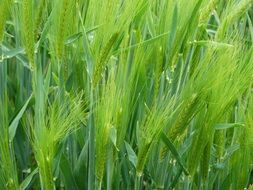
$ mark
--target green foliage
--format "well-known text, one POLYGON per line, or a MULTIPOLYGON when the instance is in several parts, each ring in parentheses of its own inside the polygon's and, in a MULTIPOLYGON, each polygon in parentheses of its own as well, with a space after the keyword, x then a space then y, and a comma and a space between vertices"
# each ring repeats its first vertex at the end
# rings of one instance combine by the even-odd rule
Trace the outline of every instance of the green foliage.
POLYGON ((64 189, 203 189, 252 189, 253 177, 253 93, 252 88, 253 74, 253 20, 252 0, 177 0, 51 0, 0 0, 0 189, 7 190, 41 189, 45 190, 64 189))

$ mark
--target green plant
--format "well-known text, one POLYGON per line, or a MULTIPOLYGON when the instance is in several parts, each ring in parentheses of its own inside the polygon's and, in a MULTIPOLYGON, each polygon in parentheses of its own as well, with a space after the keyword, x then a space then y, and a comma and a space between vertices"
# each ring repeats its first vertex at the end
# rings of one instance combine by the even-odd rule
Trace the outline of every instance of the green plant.
POLYGON ((252 188, 253 153, 253 96, 252 92, 253 70, 253 22, 252 0, 214 0, 210 1, 206 0, 79 0, 0 0, 0 190, 11 189, 15 190, 36 189, 50 190, 59 189, 180 189, 230 189, 234 190, 252 188))

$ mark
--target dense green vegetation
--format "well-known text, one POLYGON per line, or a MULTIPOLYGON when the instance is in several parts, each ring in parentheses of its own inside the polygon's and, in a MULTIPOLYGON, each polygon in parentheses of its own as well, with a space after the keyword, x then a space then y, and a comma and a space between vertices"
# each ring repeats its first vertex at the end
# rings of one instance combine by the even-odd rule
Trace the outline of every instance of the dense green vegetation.
POLYGON ((0 0, 0 190, 14 190, 37 189, 49 190, 60 189, 74 190, 81 189, 131 189, 234 190, 252 189, 253 147, 253 18, 252 0, 0 0))

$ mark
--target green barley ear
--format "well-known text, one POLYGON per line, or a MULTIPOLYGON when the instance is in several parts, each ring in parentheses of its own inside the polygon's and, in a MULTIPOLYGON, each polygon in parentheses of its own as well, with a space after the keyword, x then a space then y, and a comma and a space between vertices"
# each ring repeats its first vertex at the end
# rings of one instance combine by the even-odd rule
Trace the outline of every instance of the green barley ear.
POLYGON ((232 8, 226 11, 228 12, 226 16, 219 27, 216 33, 216 40, 217 38, 219 40, 224 39, 226 32, 230 26, 231 25, 247 11, 251 6, 253 2, 253 0, 242 0, 232 6, 232 8))
POLYGON ((47 9, 47 0, 40 0, 39 3, 39 4, 36 11, 35 24, 35 39, 38 40, 40 35, 41 30, 41 26, 43 22, 44 17, 43 19, 44 14, 43 16, 43 11, 44 11, 46 7, 47 9))
POLYGON ((105 164, 107 159, 108 141, 109 134, 111 126, 109 125, 111 124, 106 124, 103 129, 102 132, 99 137, 100 137, 100 142, 97 142, 96 151, 97 152, 96 157, 96 175, 100 183, 102 183, 103 175, 104 177, 105 164))
MULTIPOLYGON (((195 93, 189 99, 189 100, 182 104, 182 110, 180 111, 176 120, 175 123, 169 130, 167 134, 167 135, 172 142, 173 142, 177 139, 179 139, 184 135, 186 130, 189 123, 192 119, 196 113, 199 99, 199 95, 195 93)), ((164 159, 168 152, 169 151, 167 147, 163 147, 160 153, 160 159, 164 159)))
POLYGON ((156 62, 155 69, 154 73, 155 71, 154 92, 154 98, 155 96, 154 101, 157 98, 160 86, 161 75, 162 75, 163 70, 162 66, 163 62, 163 50, 161 45, 160 47, 158 43, 157 48, 159 48, 156 56, 156 62))
POLYGON ((195 135, 191 144, 191 148, 188 155, 188 169, 191 176, 194 177, 195 174, 199 165, 200 160, 201 161, 204 149, 205 149, 207 144, 208 144, 209 136, 208 125, 206 124, 204 124, 198 133, 198 134, 195 135))
POLYGON ((206 25, 208 21, 208 20, 210 17, 210 15, 215 8, 216 3, 217 5, 217 0, 211 0, 201 11, 199 19, 199 25, 206 25))
POLYGON ((182 110, 179 114, 177 119, 175 125, 174 124, 170 130, 169 130, 168 134, 169 138, 173 141, 178 137, 180 137, 180 135, 184 134, 184 132, 191 119, 192 119, 195 114, 196 109, 198 104, 198 101, 199 97, 197 93, 193 94, 189 100, 190 101, 187 101, 182 110))
POLYGON ((35 53, 34 55, 35 47, 34 31, 33 12, 33 0, 23 0, 22 3, 22 30, 23 28, 22 33, 23 41, 25 48, 25 50, 29 60, 30 65, 33 69, 35 66, 35 53))
POLYGON ((148 156, 151 150, 151 147, 152 143, 150 142, 146 142, 148 143, 143 143, 145 144, 141 145, 138 153, 138 158, 136 168, 136 172, 137 176, 141 176, 144 169, 144 167, 148 157, 147 154, 148 156))
POLYGON ((215 130, 214 140, 214 144, 216 148, 216 156, 219 161, 220 161, 222 157, 224 152, 225 136, 225 132, 222 130, 217 130, 216 132, 215 130))
POLYGON ((46 119, 47 120, 46 125, 40 126, 40 131, 33 131, 34 135, 33 144, 33 148, 35 153, 35 157, 38 164, 42 186, 47 190, 53 190, 55 185, 53 172, 54 172, 54 159, 56 155, 57 146, 73 132, 78 129, 82 121, 85 121, 86 115, 84 112, 84 104, 82 98, 82 94, 75 97, 71 96, 65 97, 64 102, 59 102, 58 95, 51 105, 48 107, 46 119))
POLYGON ((0 3, 0 43, 2 42, 4 37, 5 25, 9 12, 12 2, 12 0, 2 0, 0 3))
POLYGON ((178 109, 177 107, 173 109, 172 110, 174 103, 175 103, 173 97, 172 99, 168 98, 169 99, 163 99, 165 100, 160 102, 163 102, 152 107, 145 116, 143 121, 141 125, 140 126, 140 135, 141 133, 140 140, 141 138, 140 143, 138 149, 137 161, 136 172, 138 176, 141 176, 143 171, 149 155, 151 151, 152 147, 159 139, 161 132, 166 125, 170 120, 172 115, 174 115, 176 110, 178 109))
POLYGON ((54 7, 59 9, 58 15, 55 15, 57 22, 54 24, 56 24, 56 28, 54 28, 55 32, 56 39, 55 42, 55 47, 56 55, 59 60, 63 57, 64 51, 64 43, 68 33, 69 24, 70 24, 72 16, 72 12, 75 1, 76 0, 62 0, 57 2, 61 5, 55 5, 58 7, 54 7))
POLYGON ((97 62, 95 66, 95 68, 93 76, 93 86, 94 88, 97 84, 99 82, 101 73, 109 58, 110 54, 111 51, 113 46, 119 35, 119 33, 114 33, 106 44, 102 50, 97 62))
POLYGON ((115 111, 117 110, 119 104, 118 103, 120 100, 115 83, 115 78, 114 69, 112 69, 112 70, 109 74, 109 76, 108 81, 105 82, 101 90, 101 93, 94 108, 94 113, 95 132, 96 141, 95 143, 96 147, 95 151, 96 155, 95 164, 96 162, 95 169, 95 173, 98 180, 100 186, 101 186, 105 172, 105 166, 107 162, 108 148, 109 150, 110 142, 110 133, 114 126, 115 120, 117 120, 117 115, 115 115, 115 111))
POLYGON ((208 178, 209 170, 211 155, 212 144, 212 140, 209 140, 209 141, 206 145, 203 152, 201 163, 201 168, 202 178, 204 182, 205 183, 208 178))

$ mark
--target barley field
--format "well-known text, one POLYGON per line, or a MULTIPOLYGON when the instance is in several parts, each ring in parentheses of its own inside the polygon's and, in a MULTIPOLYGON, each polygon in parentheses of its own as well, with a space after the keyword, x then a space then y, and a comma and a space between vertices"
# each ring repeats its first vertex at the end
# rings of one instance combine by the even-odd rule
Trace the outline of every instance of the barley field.
POLYGON ((154 190, 253 190, 253 5, 253 0, 0 0, 0 190, 154 190))

